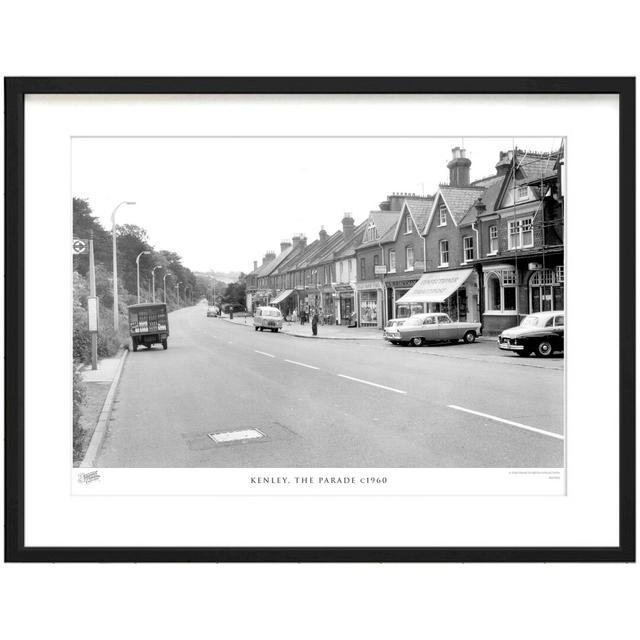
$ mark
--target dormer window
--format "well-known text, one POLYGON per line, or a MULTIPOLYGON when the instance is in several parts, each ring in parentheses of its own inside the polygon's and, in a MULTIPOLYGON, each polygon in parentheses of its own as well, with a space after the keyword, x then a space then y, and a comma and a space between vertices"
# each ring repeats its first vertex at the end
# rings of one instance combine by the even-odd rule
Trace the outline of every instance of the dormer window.
POLYGON ((377 239, 377 232, 376 227, 374 222, 370 222, 365 232, 364 237, 364 241, 367 242, 373 241, 377 239))
POLYGON ((442 204, 441 204, 439 208, 439 225, 437 226, 446 226, 447 222, 447 209, 446 205, 442 204))
POLYGON ((526 185, 525 186, 521 186, 517 187, 516 196, 516 197, 518 201, 527 200, 529 195, 528 188, 526 185))
POLYGON ((408 234, 412 233, 412 228, 411 219, 409 215, 407 215, 405 221, 405 234, 408 234))

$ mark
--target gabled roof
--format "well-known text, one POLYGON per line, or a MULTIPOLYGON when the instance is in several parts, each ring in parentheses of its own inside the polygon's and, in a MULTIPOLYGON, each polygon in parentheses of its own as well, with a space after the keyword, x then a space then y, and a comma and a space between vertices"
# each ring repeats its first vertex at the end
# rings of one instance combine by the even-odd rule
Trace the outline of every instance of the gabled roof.
POLYGON ((462 221, 471 207, 478 197, 483 195, 485 188, 478 186, 456 187, 446 186, 442 185, 438 190, 435 196, 428 220, 423 232, 423 236, 427 233, 434 217, 438 202, 442 199, 448 210, 455 226, 458 226, 462 221))
MULTIPOLYGON (((494 211, 497 200, 502 190, 501 188, 504 180, 504 176, 495 176, 496 179, 491 182, 488 187, 484 189, 483 193, 478 195, 477 198, 481 198, 486 208, 486 213, 490 213, 494 211)), ((460 226, 471 224, 477 220, 477 210, 474 205, 475 200, 470 206, 467 212, 460 222, 460 226)))
POLYGON ((270 275, 293 251, 293 247, 289 247, 283 251, 279 254, 272 260, 261 266, 256 270, 249 275, 254 275, 257 277, 262 277, 270 275))
POLYGON ((375 225, 377 233, 377 239, 360 243, 359 247, 364 247, 378 244, 389 230, 393 228, 401 216, 401 212, 397 211, 371 211, 366 222, 365 231, 371 224, 375 225))

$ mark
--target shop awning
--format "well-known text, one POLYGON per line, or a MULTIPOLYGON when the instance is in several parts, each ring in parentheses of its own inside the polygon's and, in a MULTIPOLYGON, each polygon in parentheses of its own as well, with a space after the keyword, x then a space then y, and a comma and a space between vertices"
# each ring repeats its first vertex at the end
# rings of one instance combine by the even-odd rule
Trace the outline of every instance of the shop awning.
POLYGON ((423 303, 427 302, 438 303, 443 302, 463 284, 474 269, 461 269, 442 272, 436 272, 424 274, 416 284, 404 295, 399 299, 395 303, 423 303))
POLYGON ((293 290, 285 290, 279 294, 272 300, 271 300, 270 304, 278 304, 284 301, 287 297, 293 293, 293 290))

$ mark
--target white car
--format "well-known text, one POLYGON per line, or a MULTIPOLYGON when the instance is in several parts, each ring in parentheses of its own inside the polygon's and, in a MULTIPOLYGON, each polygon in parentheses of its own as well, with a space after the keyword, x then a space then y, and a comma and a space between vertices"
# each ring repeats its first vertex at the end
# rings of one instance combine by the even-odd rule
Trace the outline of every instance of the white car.
POLYGON ((399 325, 386 327, 383 335, 384 339, 394 344, 410 344, 418 346, 431 342, 457 342, 462 339, 467 343, 473 343, 480 334, 481 323, 465 322, 453 322, 447 314, 441 313, 427 313, 425 314, 416 314, 406 319, 399 325))
POLYGON ((275 307, 266 306, 262 307, 258 307, 254 315, 254 327, 256 331, 268 329, 274 332, 276 332, 283 327, 283 318, 279 309, 275 307))

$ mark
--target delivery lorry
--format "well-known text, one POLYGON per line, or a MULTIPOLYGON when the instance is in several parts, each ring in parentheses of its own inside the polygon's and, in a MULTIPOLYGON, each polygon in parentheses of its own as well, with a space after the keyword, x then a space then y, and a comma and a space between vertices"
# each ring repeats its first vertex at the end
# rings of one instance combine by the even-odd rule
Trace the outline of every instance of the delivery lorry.
POLYGON ((139 346, 144 346, 149 349, 155 344, 162 344, 163 350, 168 348, 167 340, 169 335, 169 326, 166 305, 162 303, 143 303, 128 306, 130 336, 132 344, 132 349, 135 353, 139 346))

